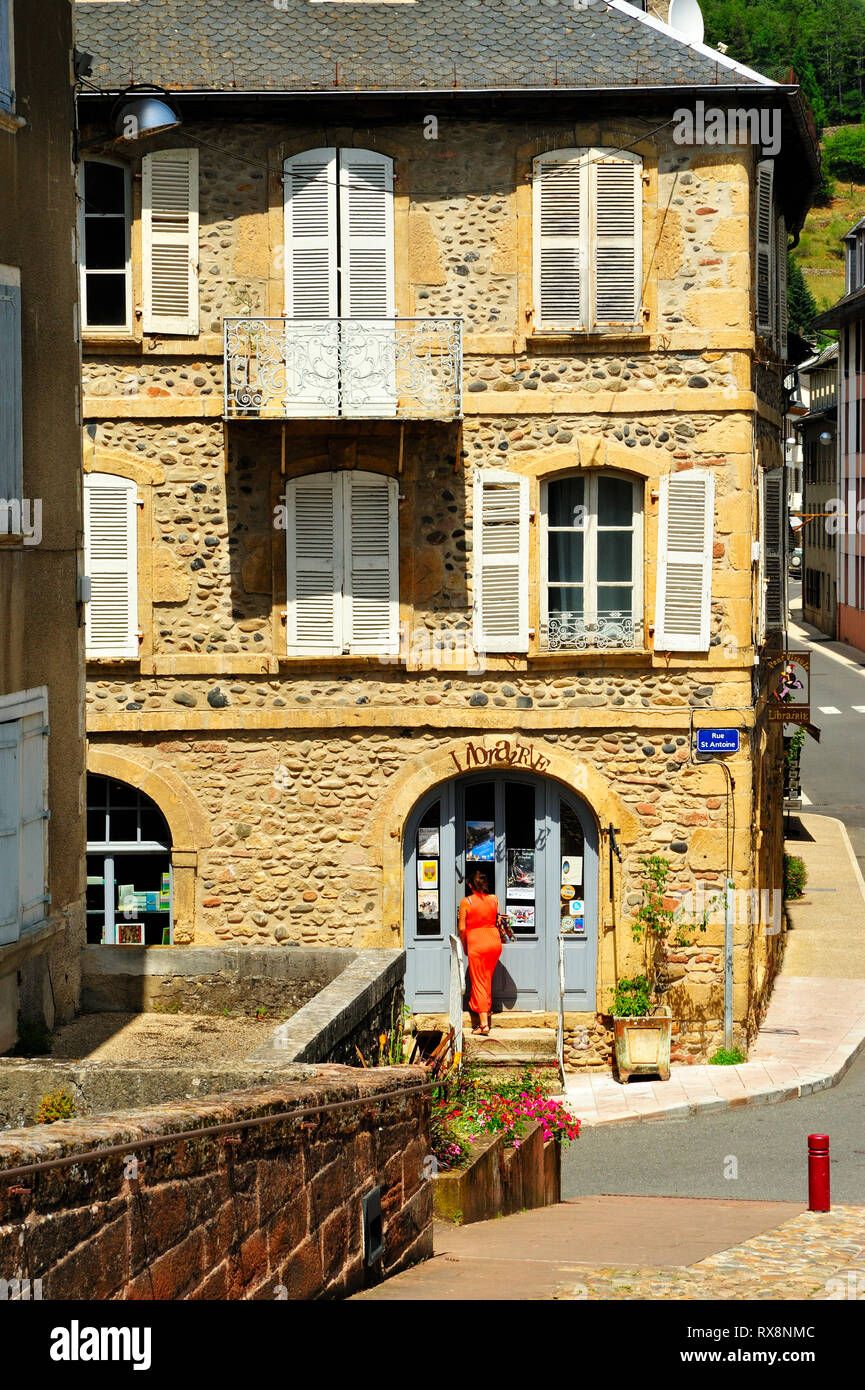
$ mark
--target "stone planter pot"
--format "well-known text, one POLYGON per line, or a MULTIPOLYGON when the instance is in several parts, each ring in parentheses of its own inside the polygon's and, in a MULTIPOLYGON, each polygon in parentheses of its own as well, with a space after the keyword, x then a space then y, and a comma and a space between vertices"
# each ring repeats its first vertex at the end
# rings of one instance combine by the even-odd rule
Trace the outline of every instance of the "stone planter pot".
POLYGON ((502 1135, 488 1135, 476 1140, 472 1159, 464 1169, 435 1174, 432 1179, 435 1218, 459 1224, 469 1224, 526 1209, 556 1204, 561 1200, 561 1147, 554 1139, 544 1143, 540 1126, 533 1123, 526 1131, 518 1148, 506 1147, 502 1135))
POLYGON ((619 1079, 624 1085, 631 1075, 658 1075, 662 1081, 670 1078, 670 1059, 672 1024, 672 1015, 669 1006, 662 1006, 655 1014, 643 1017, 613 1017, 616 1062, 619 1079))

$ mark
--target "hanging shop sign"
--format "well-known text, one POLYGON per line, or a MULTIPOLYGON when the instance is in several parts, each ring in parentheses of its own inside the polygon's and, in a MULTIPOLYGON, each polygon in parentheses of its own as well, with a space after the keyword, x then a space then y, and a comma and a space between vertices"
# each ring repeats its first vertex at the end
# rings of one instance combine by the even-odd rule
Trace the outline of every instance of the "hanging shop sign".
POLYGON ((768 673, 767 694, 767 704, 770 722, 788 722, 806 725, 810 724, 810 653, 795 651, 785 651, 769 655, 766 659, 768 673))

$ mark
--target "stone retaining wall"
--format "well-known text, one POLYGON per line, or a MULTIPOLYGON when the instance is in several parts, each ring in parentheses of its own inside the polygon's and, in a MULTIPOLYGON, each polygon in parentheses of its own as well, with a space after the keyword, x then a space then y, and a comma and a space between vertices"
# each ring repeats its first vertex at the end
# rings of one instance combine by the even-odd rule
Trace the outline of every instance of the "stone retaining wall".
POLYGON ((387 1093, 424 1083, 423 1069, 405 1067, 366 1072, 323 1066, 313 1078, 250 1092, 216 1096, 193 1104, 177 1102, 117 1118, 55 1124, 0 1135, 0 1278, 41 1279, 43 1299, 208 1299, 341 1298, 432 1254, 432 1193, 422 1165, 429 1148, 429 1098, 418 1094, 387 1100, 387 1093), (232 1135, 147 1146, 154 1137, 355 1098, 371 1103, 239 1131, 232 1135), (1 1170, 111 1145, 134 1143, 139 1173, 127 1155, 93 1158, 6 1184, 1 1170), (361 1201, 377 1185, 381 1190, 385 1250, 376 1272, 364 1269, 361 1201))

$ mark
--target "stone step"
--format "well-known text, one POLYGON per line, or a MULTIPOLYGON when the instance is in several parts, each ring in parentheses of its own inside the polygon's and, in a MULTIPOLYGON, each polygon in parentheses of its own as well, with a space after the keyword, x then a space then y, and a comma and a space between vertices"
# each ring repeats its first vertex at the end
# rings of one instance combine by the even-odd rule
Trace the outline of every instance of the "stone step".
POLYGON ((494 1026, 489 1036, 474 1035, 468 1030, 464 1031, 463 1045, 465 1060, 487 1064, 505 1064, 509 1066, 536 1063, 556 1063, 556 1034, 553 1030, 536 1028, 522 1029, 516 1028, 498 1029, 494 1026))

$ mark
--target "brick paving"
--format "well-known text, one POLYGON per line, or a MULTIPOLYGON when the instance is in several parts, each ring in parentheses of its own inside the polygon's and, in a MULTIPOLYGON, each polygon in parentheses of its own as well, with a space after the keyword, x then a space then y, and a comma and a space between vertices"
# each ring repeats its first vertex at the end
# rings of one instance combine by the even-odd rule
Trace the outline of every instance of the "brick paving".
POLYGON ((614 1266, 587 1269, 558 1287, 552 1296, 557 1300, 627 1300, 822 1301, 865 1297, 865 1206, 836 1206, 828 1213, 803 1212, 775 1228, 687 1266, 673 1269, 614 1266))

